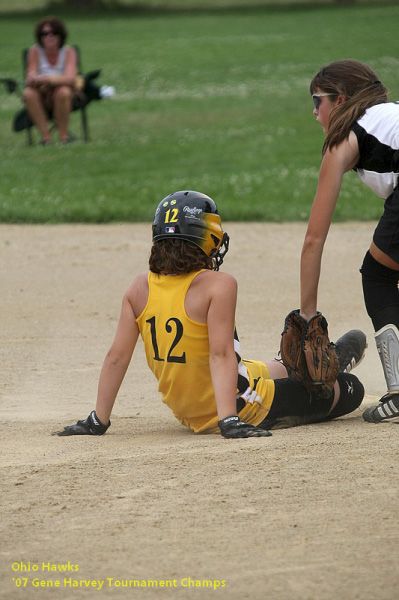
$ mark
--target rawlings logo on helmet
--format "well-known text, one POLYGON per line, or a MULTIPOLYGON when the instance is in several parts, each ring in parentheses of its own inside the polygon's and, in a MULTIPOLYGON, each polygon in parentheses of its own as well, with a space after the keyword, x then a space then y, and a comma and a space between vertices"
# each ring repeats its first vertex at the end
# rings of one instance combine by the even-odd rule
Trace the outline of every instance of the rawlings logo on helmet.
POLYGON ((187 212, 191 214, 199 214, 203 212, 203 210, 199 208, 195 207, 190 207, 186 205, 186 206, 183 207, 183 212, 187 212))

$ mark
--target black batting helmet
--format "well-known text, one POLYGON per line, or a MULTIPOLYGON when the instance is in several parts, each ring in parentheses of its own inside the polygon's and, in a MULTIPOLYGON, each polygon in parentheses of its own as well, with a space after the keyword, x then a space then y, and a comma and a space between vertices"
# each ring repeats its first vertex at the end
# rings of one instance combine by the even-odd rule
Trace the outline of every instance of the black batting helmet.
POLYGON ((229 237, 222 229, 221 221, 216 204, 211 198, 202 193, 194 191, 178 191, 164 198, 157 207, 152 228, 152 238, 154 243, 166 239, 183 239, 196 245, 207 255, 215 259, 217 270, 221 264, 228 249, 229 237))

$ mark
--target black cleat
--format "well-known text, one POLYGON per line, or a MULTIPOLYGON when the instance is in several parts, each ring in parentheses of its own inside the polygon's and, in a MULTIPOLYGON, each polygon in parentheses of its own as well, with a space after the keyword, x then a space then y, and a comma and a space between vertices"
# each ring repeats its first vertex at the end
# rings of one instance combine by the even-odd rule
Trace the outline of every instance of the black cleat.
POLYGON ((375 423, 379 423, 388 421, 393 422, 399 422, 399 391, 395 392, 389 392, 381 398, 379 405, 367 408, 363 413, 363 419, 368 422, 375 423))
POLYGON ((340 366, 339 371, 348 373, 354 369, 363 360, 367 346, 366 335, 360 330, 350 330, 337 340, 335 344, 340 366))

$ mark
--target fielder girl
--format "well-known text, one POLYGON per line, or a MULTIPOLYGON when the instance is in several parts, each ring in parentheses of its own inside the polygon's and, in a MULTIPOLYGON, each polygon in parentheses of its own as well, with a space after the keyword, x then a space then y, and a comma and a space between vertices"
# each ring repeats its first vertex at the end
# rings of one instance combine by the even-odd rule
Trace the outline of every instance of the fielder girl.
POLYGON ((398 290, 399 272, 399 103, 388 102, 386 89, 374 71, 363 63, 353 60, 341 60, 329 64, 320 69, 311 82, 310 89, 315 107, 313 112, 326 134, 318 185, 302 250, 301 267, 301 315, 308 320, 316 313, 318 287, 323 249, 339 194, 344 173, 354 168, 364 183, 385 200, 384 211, 375 231, 370 247, 365 256, 361 270, 365 305, 374 327, 377 346, 382 362, 388 393, 382 397, 377 407, 367 409, 363 414, 364 420, 376 423, 399 417, 399 294, 398 290))
MULTIPOLYGON (((143 339, 148 365, 156 377, 163 400, 182 424, 194 432, 220 433, 226 438, 265 437, 270 435, 268 428, 284 427, 332 419, 352 411, 360 405, 364 392, 362 384, 351 374, 340 372, 330 399, 316 399, 299 382, 288 379, 286 369, 278 360, 267 363, 241 360, 239 343, 235 330, 237 283, 233 277, 218 270, 228 249, 229 239, 223 230, 215 202, 206 195, 191 191, 181 191, 164 198, 157 208, 153 225, 153 240, 148 271, 137 276, 124 295, 120 319, 114 341, 105 359, 100 376, 96 408, 86 420, 64 428, 58 435, 104 434, 110 425, 110 415, 119 389, 131 359, 139 334, 143 339)), ((366 345, 363 332, 351 331, 336 343, 343 372, 349 365, 360 361, 366 345)))

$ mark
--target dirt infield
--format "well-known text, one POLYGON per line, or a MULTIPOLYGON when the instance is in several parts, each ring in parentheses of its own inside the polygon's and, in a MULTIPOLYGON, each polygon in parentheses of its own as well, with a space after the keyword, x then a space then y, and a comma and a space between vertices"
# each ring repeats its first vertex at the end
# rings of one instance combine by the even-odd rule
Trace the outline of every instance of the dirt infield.
MULTIPOLYGON (((99 370, 116 328, 122 293, 136 273, 146 268, 150 239, 149 225, 68 226, 0 226, 1 310, 1 524, 1 598, 76 599, 107 598, 269 600, 397 600, 399 587, 397 506, 399 493, 398 426, 391 424, 376 426, 362 422, 361 409, 375 402, 386 390, 371 326, 363 306, 359 268, 373 230, 373 223, 333 225, 326 247, 319 305, 329 320, 332 340, 351 328, 362 328, 368 336, 369 350, 357 372, 368 393, 360 411, 332 423, 276 431, 271 438, 234 441, 215 436, 195 436, 181 427, 159 398, 140 343, 115 406, 111 428, 105 437, 60 438, 50 433, 85 416, 94 407, 99 370)), ((223 268, 236 276, 240 285, 237 324, 245 357, 265 360, 276 356, 285 313, 299 305, 299 255, 306 225, 234 224, 224 226, 231 236, 231 248, 223 268)))

